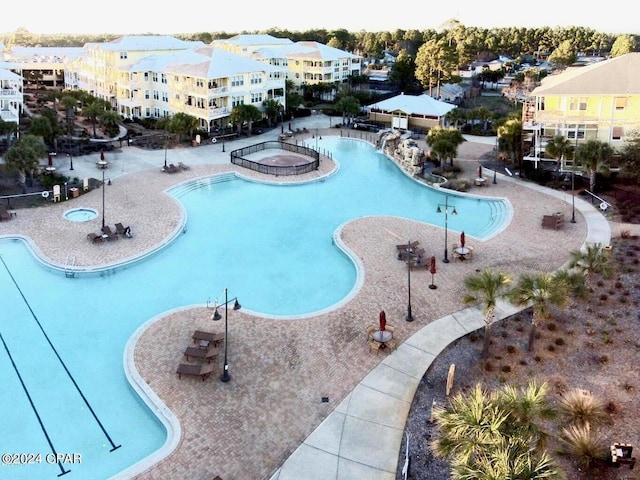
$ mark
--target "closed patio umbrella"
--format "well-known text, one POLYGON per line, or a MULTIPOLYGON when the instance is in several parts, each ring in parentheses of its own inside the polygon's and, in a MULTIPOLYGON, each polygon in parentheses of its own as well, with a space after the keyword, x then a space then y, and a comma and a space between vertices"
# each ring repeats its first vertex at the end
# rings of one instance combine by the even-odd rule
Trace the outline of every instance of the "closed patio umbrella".
POLYGON ((483 178, 482 175, 482 165, 479 165, 478 170, 478 178, 483 178))
POLYGON ((431 256, 430 263, 430 272, 432 276, 432 282, 429 286, 430 289, 436 289, 437 287, 434 283, 434 276, 436 273, 436 260, 435 256, 431 256))
POLYGON ((463 249, 465 245, 465 234, 463 230, 460 235, 460 244, 463 249))
POLYGON ((105 160, 104 151, 101 151, 100 158, 101 161, 104 161, 105 160))
POLYGON ((48 166, 50 167, 54 166, 53 165, 52 155, 50 153, 48 156, 48 166))
POLYGON ((384 331, 386 326, 386 314, 384 310, 381 310, 379 316, 379 323, 380 331, 384 331))

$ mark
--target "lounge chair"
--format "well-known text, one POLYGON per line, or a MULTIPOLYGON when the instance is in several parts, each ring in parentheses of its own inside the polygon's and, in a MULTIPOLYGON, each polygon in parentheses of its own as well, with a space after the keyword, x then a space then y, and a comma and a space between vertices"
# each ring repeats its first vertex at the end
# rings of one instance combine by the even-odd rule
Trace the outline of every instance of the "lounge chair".
POLYGON ((132 238, 132 236, 130 227, 124 227, 122 223, 115 223, 116 233, 116 234, 125 236, 128 238, 132 238))
POLYGON ((180 171, 180 169, 173 164, 170 164, 166 167, 163 166, 162 171, 166 173, 176 173, 180 171))
POLYGON ((0 208, 0 221, 6 221, 11 219, 11 213, 7 210, 4 208, 0 208))
POLYGON ((114 233, 108 225, 106 225, 102 227, 102 231, 106 236, 107 234, 107 240, 111 241, 112 240, 117 240, 118 238, 116 234, 117 233, 114 233))
POLYGON ((89 233, 87 236, 88 239, 93 243, 101 243, 103 240, 103 238, 101 234, 89 233))
POLYGON ((399 250, 406 250, 407 248, 408 247, 412 249, 414 249, 419 245, 419 241, 414 241, 409 244, 410 245, 404 244, 400 244, 396 245, 396 249, 399 250))
POLYGON ((178 378, 180 379, 182 375, 195 376, 201 377, 202 381, 209 377, 215 368, 214 364, 205 363, 197 365, 189 364, 180 364, 177 369, 178 378))
POLYGON ((194 343, 201 341, 211 343, 216 346, 224 342, 224 333, 214 333, 196 330, 192 336, 194 343))
POLYGON ((220 350, 215 346, 211 345, 206 348, 194 347, 187 347, 184 354, 188 362, 193 358, 202 360, 206 360, 210 363, 212 359, 216 358, 220 350))

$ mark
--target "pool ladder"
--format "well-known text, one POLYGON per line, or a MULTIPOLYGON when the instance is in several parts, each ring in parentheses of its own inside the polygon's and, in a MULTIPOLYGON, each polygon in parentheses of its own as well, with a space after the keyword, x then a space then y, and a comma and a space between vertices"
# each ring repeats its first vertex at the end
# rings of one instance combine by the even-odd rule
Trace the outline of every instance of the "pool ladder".
POLYGON ((77 261, 76 257, 72 255, 68 255, 66 260, 65 271, 65 276, 68 278, 75 278, 76 274, 77 273, 73 270, 77 265, 77 261))

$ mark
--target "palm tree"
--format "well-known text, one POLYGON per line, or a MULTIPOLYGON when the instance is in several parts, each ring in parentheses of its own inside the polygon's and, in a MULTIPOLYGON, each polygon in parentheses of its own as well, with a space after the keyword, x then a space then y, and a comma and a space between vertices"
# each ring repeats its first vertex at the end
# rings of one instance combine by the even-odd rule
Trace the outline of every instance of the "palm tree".
POLYGON ((264 112, 270 125, 275 121, 280 113, 283 109, 283 107, 279 101, 274 99, 268 99, 264 100, 262 104, 264 112))
POLYGON ((259 109, 253 105, 240 104, 233 108, 230 117, 232 122, 237 126, 238 134, 240 134, 242 129, 242 125, 246 122, 248 123, 249 135, 251 135, 252 127, 253 122, 259 120, 261 117, 261 113, 259 109))
POLYGON ((96 130, 96 126, 98 118, 104 110, 104 106, 97 102, 93 102, 83 107, 82 112, 87 119, 91 122, 93 130, 93 137, 96 138, 97 136, 96 130))
POLYGON ((350 118, 349 119, 349 124, 351 119, 360 112, 361 108, 360 102, 354 96, 348 95, 340 98, 335 104, 335 109, 342 113, 342 123, 345 124, 346 117, 350 118))
POLYGON ((544 450, 533 448, 534 444, 538 443, 538 434, 542 428, 530 426, 538 421, 546 410, 546 385, 531 384, 527 389, 505 389, 495 392, 487 392, 480 385, 476 385, 469 393, 459 393, 452 398, 448 407, 434 409, 434 418, 440 430, 439 438, 431 443, 430 447, 436 456, 449 458, 452 470, 450 478, 464 480, 545 479, 560 478, 560 471, 544 450))
POLYGON ((596 140, 589 140, 583 144, 578 146, 576 150, 576 160, 589 171, 590 179, 590 191, 594 192, 596 184, 596 174, 601 173, 605 175, 609 175, 609 163, 613 155, 613 148, 606 143, 596 140))
POLYGON ((445 119, 447 123, 457 129, 460 125, 466 121, 467 117, 466 113, 463 109, 459 108, 454 108, 445 114, 445 119))
POLYGON ((467 291, 463 298, 463 303, 467 305, 482 305, 485 326, 483 352, 484 357, 488 357, 491 335, 491 327, 495 320, 495 310, 498 299, 506 297, 506 287, 510 284, 511 280, 510 276, 503 272, 495 272, 489 269, 485 269, 478 273, 465 278, 464 283, 467 291))
POLYGON ((613 273, 613 265, 610 251, 605 249, 599 242, 594 244, 587 244, 583 250, 575 250, 571 252, 568 267, 577 270, 583 274, 585 283, 588 288, 590 282, 590 274, 595 273, 601 274, 606 278, 610 278, 613 273))
POLYGON ((546 402, 546 397, 548 393, 548 384, 544 383, 539 383, 534 380, 529 382, 525 387, 520 389, 510 385, 505 385, 498 393, 497 399, 501 407, 508 411, 510 415, 510 424, 516 429, 519 436, 535 440, 538 447, 544 447, 548 435, 542 430, 541 425, 543 421, 555 417, 555 410, 546 402))
POLYGON ((511 161, 515 163, 516 158, 520 167, 521 166, 522 160, 522 121, 518 118, 510 118, 501 125, 497 127, 498 147, 501 152, 507 153, 511 161))
POLYGON ((551 318, 552 313, 550 306, 556 306, 563 307, 568 303, 570 291, 570 285, 564 278, 551 273, 541 272, 531 274, 527 273, 521 275, 517 284, 513 290, 509 293, 510 300, 514 305, 521 306, 531 306, 533 310, 532 321, 529 334, 528 350, 532 352, 537 325, 551 318))
POLYGON ((457 154, 457 147, 465 141, 465 140, 460 131, 454 128, 433 127, 435 128, 430 129, 427 135, 426 142, 431 148, 431 152, 435 154, 438 159, 444 163, 448 160, 450 161, 450 166, 453 166, 453 159, 457 154))
POLYGON ((4 155, 5 164, 7 171, 18 173, 19 180, 23 193, 26 193, 26 177, 32 173, 39 165, 39 159, 47 155, 47 149, 41 137, 28 134, 24 134, 17 143, 10 147, 4 155))
POLYGON ((545 148, 545 152, 552 158, 556 159, 557 163, 556 169, 559 171, 561 167, 562 160, 566 158, 574 152, 574 146, 572 145, 570 140, 560 135, 557 135, 550 140, 545 148))
POLYGON ((193 135, 193 130, 197 129, 198 119, 191 115, 180 112, 178 112, 170 118, 166 125, 166 129, 168 133, 178 134, 178 141, 182 140, 183 135, 189 135, 190 139, 193 135))
POLYGON ((72 125, 74 123, 76 110, 78 101, 75 97, 69 94, 64 94, 60 99, 60 104, 64 107, 65 111, 66 121, 68 125, 72 125))
MULTIPOLYGON (((99 121, 103 128, 104 128, 107 135, 112 137, 117 135, 119 122, 121 121, 121 116, 114 110, 108 109, 104 109, 101 113, 99 117, 99 121)), ((194 120, 190 120, 190 128, 194 129, 197 124, 197 119, 194 117, 190 117, 194 120)))
POLYGON ((480 385, 476 385, 469 394, 460 393, 451 398, 448 408, 436 407, 433 413, 434 419, 440 430, 440 436, 430 445, 436 456, 455 458, 462 464, 466 464, 479 453, 487 449, 491 449, 500 443, 502 438, 501 430, 508 417, 508 413, 500 409, 495 403, 495 396, 491 393, 484 390, 480 385))

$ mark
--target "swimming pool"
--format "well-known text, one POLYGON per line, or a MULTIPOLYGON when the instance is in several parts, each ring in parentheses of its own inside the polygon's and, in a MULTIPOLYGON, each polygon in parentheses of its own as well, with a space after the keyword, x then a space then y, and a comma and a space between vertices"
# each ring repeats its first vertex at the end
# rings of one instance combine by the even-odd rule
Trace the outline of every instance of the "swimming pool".
MULTIPOLYGON (((244 309, 286 319, 327 309, 350 295, 358 276, 353 263, 332 241, 334 231, 350 219, 370 215, 400 216, 441 226, 443 219, 435 213, 435 205, 444 200, 443 192, 427 188, 403 174, 394 164, 366 144, 352 140, 324 139, 321 147, 331 150, 341 169, 326 179, 302 185, 267 185, 224 176, 186 183, 171 190, 188 212, 188 229, 168 246, 144 260, 97 274, 81 274, 72 279, 37 262, 23 241, 0 239, 0 305, 4 306, 0 326, 0 377, 5 393, 0 400, 3 431, 0 441, 1 452, 81 453, 83 464, 47 464, 44 457, 39 464, 2 467, 0 478, 51 478, 67 469, 74 473, 66 478, 83 479, 106 478, 160 449, 166 440, 165 428, 130 388, 122 368, 122 353, 128 339, 145 321, 169 310, 212 300, 226 288, 240 298, 244 309)), ((467 195, 454 197, 460 215, 449 217, 449 228, 483 239, 492 236, 506 225, 511 207, 502 199, 481 200, 467 195)))
POLYGON ((65 212, 63 216, 66 219, 70 221, 83 222, 91 220, 97 217, 98 213, 96 210, 88 208, 75 208, 65 212))

